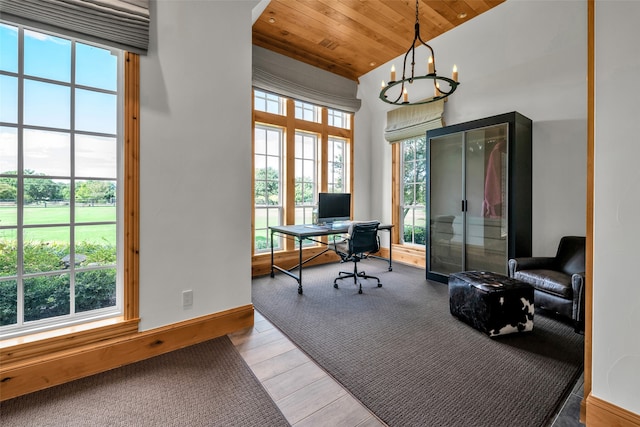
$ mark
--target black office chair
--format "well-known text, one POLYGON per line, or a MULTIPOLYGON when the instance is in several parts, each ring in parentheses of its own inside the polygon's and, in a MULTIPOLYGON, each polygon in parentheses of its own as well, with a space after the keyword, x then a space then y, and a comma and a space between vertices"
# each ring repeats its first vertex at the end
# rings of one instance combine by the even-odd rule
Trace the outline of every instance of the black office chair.
POLYGON ((362 294, 362 284, 358 282, 358 278, 367 279, 376 279, 379 287, 383 286, 380 282, 379 278, 367 275, 364 271, 358 272, 357 268, 358 262, 379 251, 379 239, 377 233, 379 224, 378 220, 370 222, 355 222, 349 227, 348 236, 343 241, 337 242, 335 237, 332 246, 335 251, 340 257, 342 262, 354 262, 354 267, 353 272, 340 271, 339 276, 334 281, 334 288, 338 288, 338 280, 353 277, 355 285, 359 285, 359 293, 362 294))

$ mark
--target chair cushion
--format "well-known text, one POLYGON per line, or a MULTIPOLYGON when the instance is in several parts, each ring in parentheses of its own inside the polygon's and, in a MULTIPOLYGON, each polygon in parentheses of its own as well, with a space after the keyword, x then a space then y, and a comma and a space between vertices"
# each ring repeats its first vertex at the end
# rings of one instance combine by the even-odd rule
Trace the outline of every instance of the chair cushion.
POLYGON ((527 270, 515 272, 514 278, 531 284, 535 289, 549 293, 567 299, 571 299, 572 297, 571 275, 566 274, 562 272, 543 269, 538 270, 527 270))

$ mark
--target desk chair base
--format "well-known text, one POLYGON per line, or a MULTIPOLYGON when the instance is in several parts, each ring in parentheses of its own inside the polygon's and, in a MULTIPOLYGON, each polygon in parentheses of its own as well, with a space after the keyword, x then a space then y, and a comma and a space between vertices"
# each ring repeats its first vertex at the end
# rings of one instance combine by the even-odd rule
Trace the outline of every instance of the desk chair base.
POLYGON ((340 280, 349 278, 353 277, 355 285, 359 286, 358 294, 363 294, 362 287, 362 283, 358 281, 358 278, 367 279, 373 279, 377 280, 377 287, 383 287, 378 277, 367 275, 364 271, 360 272, 357 271, 357 263, 354 263, 354 271, 350 272, 340 271, 338 276, 334 281, 334 288, 338 289, 338 285, 337 281, 340 280))

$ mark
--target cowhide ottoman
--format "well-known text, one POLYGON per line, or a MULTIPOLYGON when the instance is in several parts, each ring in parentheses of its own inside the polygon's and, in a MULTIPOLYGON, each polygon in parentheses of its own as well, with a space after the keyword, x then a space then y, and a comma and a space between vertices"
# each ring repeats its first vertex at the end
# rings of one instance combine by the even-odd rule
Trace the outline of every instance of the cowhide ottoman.
POLYGON ((492 337, 512 333, 529 331, 533 330, 534 306, 534 291, 531 285, 496 273, 477 271, 466 271, 449 275, 448 279, 450 312, 459 319, 492 337))

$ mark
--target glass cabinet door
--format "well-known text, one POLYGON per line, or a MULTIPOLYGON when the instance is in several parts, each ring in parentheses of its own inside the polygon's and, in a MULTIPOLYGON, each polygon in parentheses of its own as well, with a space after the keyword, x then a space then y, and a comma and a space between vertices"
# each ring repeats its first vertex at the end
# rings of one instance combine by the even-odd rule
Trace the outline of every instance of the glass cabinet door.
POLYGON ((426 247, 426 279, 447 283, 450 274, 462 271, 488 271, 507 275, 509 258, 531 256, 532 230, 532 121, 516 111, 427 131, 427 217, 430 224, 426 247))
POLYGON ((463 198, 463 150, 464 132, 433 138, 429 141, 429 189, 430 198, 428 204, 430 222, 428 270, 434 273, 446 275, 464 270, 463 255, 463 220, 461 208, 461 202, 463 198))
POLYGON ((465 270, 484 270, 507 274, 507 176, 507 145, 508 125, 507 123, 466 132, 465 151, 464 159, 465 165, 465 186, 464 190, 466 203, 465 210, 465 270))

